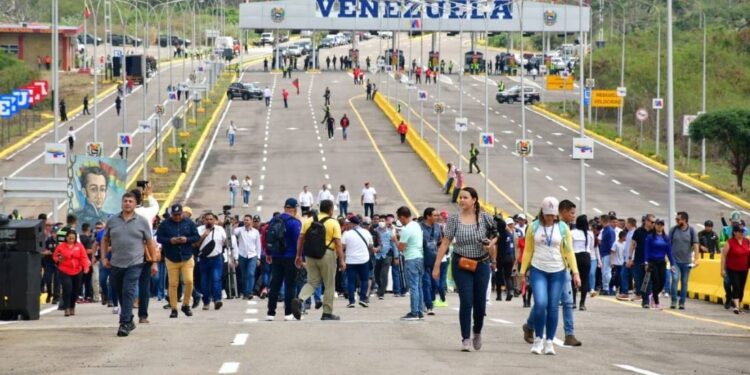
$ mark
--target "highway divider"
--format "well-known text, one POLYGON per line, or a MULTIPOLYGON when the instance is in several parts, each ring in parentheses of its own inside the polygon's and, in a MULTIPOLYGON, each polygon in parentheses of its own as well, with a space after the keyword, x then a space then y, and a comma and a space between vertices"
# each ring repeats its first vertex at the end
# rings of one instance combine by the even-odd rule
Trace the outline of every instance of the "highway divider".
MULTIPOLYGON (((750 202, 702 181, 687 174, 676 170, 675 175, 677 178, 705 192, 716 195, 736 205, 745 209, 750 209, 750 202)), ((667 166, 648 157, 631 148, 616 142, 598 134, 586 128, 586 135, 600 142, 642 162, 666 174, 668 170, 667 166)), ((541 116, 547 117, 572 129, 576 130, 580 129, 579 124, 564 118, 544 108, 539 104, 528 107, 541 116)))
MULTIPOLYGON (((390 121, 396 131, 401 122, 405 123, 409 129, 406 136, 406 140, 415 152, 422 160, 435 178, 441 186, 444 184, 448 174, 447 164, 435 151, 430 144, 420 137, 409 122, 394 108, 383 94, 379 92, 373 98, 375 103, 383 112, 390 121)), ((505 217, 509 216, 508 212, 480 199, 480 204, 485 211, 491 214, 500 213, 505 217)))

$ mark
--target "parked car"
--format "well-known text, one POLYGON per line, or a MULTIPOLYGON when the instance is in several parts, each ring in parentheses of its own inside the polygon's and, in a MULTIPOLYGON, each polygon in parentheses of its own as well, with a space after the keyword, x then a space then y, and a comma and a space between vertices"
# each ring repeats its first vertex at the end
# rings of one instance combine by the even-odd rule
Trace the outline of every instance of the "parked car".
POLYGON ((391 31, 378 31, 378 36, 383 39, 389 39, 393 38, 393 32, 391 31))
POLYGON ((167 47, 168 45, 177 46, 189 46, 192 42, 188 39, 183 39, 177 36, 173 35, 171 37, 171 43, 169 42, 170 38, 166 35, 162 35, 158 37, 157 43, 162 47, 167 47))
POLYGON ((80 43, 94 45, 92 44, 100 45, 102 42, 102 38, 99 37, 95 38, 92 34, 88 33, 84 34, 82 33, 77 36, 77 38, 80 43))
POLYGON ((121 46, 125 45, 127 40, 126 36, 119 34, 106 34, 107 42, 108 42, 113 46, 121 46))
POLYGON ((141 38, 137 38, 129 35, 125 35, 125 40, 127 44, 134 46, 138 46, 142 45, 143 41, 141 38))
POLYGON ((267 44, 273 44, 274 42, 274 36, 272 32, 265 32, 261 34, 260 42, 261 46, 267 44))
MULTIPOLYGON (((498 103, 512 103, 521 101, 520 96, 521 89, 520 86, 514 86, 504 91, 496 93, 496 99, 498 103)), ((540 95, 539 91, 532 87, 526 86, 524 88, 525 98, 525 102, 529 104, 533 104, 536 102, 540 101, 540 95)))
POLYGON ((327 36, 321 40, 320 45, 319 43, 320 48, 331 48, 336 46, 337 44, 336 38, 332 36, 327 36))
POLYGON ((301 50, 302 55, 306 55, 311 53, 312 51, 312 42, 309 40, 301 40, 295 43, 295 44, 299 46, 301 50))
POLYGON ((302 48, 298 45, 294 44, 289 46, 288 45, 287 52, 288 50, 288 55, 298 57, 302 55, 302 48))
POLYGON ((244 100, 248 100, 252 99, 261 100, 263 99, 263 93, 261 89, 255 85, 251 83, 235 82, 230 85, 227 90, 227 96, 230 100, 238 97, 244 100))
POLYGON ((300 33, 301 37, 305 37, 307 38, 312 37, 313 33, 311 30, 302 30, 300 33))

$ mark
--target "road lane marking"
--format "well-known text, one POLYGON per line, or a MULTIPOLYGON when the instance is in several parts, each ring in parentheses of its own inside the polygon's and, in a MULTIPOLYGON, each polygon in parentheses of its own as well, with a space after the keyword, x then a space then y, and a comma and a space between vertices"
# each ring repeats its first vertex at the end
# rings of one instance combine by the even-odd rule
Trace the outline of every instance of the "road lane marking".
POLYGON ((565 149, 561 148, 563 147, 558 147, 558 150, 561 152, 565 152, 565 149))
POLYGON ((559 186, 561 190, 562 188, 562 190, 567 192, 568 190, 565 186, 561 185, 559 186))
POLYGON ((536 137, 539 139, 543 139, 543 137, 542 136, 537 134, 536 137))
POLYGON ((550 181, 554 180, 551 178, 553 177, 548 176, 550 175, 545 175, 545 178, 550 181))
POLYGON ((593 208, 593 210, 600 214, 603 212, 597 208, 593 208))
POLYGON ((509 321, 501 319, 493 318, 489 319, 494 322, 503 324, 512 325, 513 323, 509 321))
POLYGON ((533 168, 536 172, 540 172, 541 170, 537 167, 533 167, 533 168))
POLYGON ((239 362, 224 362, 218 372, 220 374, 233 374, 238 372, 240 366, 239 362))
POLYGON ((610 180, 615 184, 617 185, 621 185, 621 184, 618 180, 614 179, 610 180))
POLYGON ((258 313, 258 309, 246 309, 245 312, 247 314, 256 314, 258 313))
POLYGON ((236 334, 234 339, 231 345, 234 346, 244 346, 246 343, 249 336, 249 334, 245 333, 238 333, 240 334, 236 334))
POLYGON ((599 170, 597 170, 596 173, 602 176, 606 175, 605 174, 605 173, 599 170))
POLYGON ((649 204, 650 203, 653 205, 658 207, 659 205, 660 204, 652 200, 649 200, 649 204))
POLYGON ((635 195, 640 195, 640 193, 632 189, 631 188, 630 192, 635 195))
POLYGON ((247 305, 258 305, 258 302, 256 301, 247 301, 247 305))
POLYGON ((553 146, 553 142, 550 141, 546 141, 547 144, 551 146, 552 144, 553 146))
POLYGON ((613 364, 613 366, 617 367, 624 370, 644 375, 660 375, 660 374, 650 371, 638 368, 633 366, 621 364, 613 364))

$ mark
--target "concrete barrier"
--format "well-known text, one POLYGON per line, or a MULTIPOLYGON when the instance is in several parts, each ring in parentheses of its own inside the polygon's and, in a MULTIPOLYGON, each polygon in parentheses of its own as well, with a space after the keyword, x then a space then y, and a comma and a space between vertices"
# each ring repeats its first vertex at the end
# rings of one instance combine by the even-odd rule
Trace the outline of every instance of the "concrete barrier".
MULTIPOLYGON (((724 304, 726 297, 723 282, 721 275, 721 260, 719 256, 713 259, 706 257, 701 259, 699 265, 691 270, 688 285, 688 297, 716 303, 724 304)), ((750 308, 750 283, 747 283, 745 289, 743 301, 741 301, 744 308, 750 308)))
MULTIPOLYGON (((402 121, 408 126, 408 130, 406 140, 415 152, 424 162, 441 187, 447 177, 447 164, 425 140, 419 136, 410 123, 390 104, 385 96, 378 92, 374 98, 374 102, 383 112, 390 121, 396 130, 402 121)), ((480 199, 480 204, 483 209, 490 214, 499 213, 505 217, 509 216, 508 212, 502 209, 480 199)))

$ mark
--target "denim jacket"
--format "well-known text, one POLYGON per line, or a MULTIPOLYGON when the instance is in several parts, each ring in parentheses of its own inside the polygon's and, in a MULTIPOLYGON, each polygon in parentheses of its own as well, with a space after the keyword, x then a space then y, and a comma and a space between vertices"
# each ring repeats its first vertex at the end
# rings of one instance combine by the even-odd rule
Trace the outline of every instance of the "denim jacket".
POLYGON ((375 255, 375 259, 384 259, 388 256, 393 256, 394 252, 397 248, 396 244, 392 240, 392 228, 383 228, 377 227, 376 231, 380 239, 380 247, 378 251, 375 255))
POLYGON ((157 231, 157 242, 162 245, 162 251, 165 258, 173 262, 178 263, 191 259, 193 256, 193 251, 192 244, 198 241, 200 237, 194 223, 188 219, 184 219, 178 223, 170 218, 162 222, 157 231), (170 244, 170 238, 184 236, 188 239, 186 244, 170 244))

